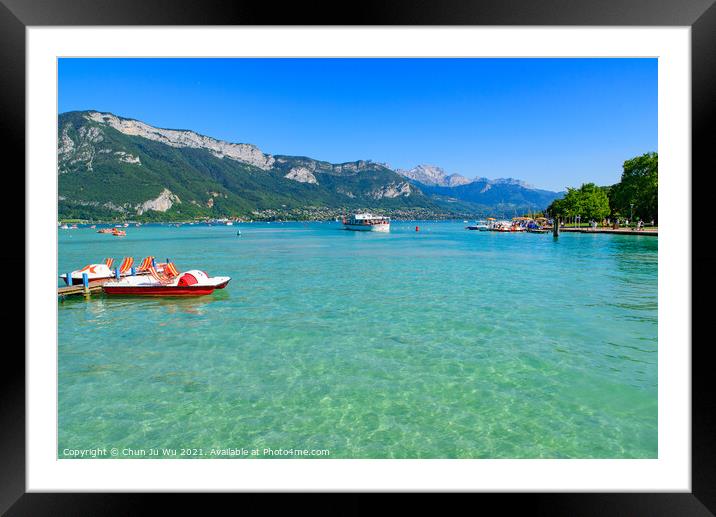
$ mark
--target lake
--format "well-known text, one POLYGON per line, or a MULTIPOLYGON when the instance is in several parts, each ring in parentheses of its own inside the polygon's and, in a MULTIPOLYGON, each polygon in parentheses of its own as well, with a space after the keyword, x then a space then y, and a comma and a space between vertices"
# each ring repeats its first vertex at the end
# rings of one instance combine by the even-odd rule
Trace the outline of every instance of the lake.
POLYGON ((255 223, 230 226, 146 226, 127 228, 127 237, 118 238, 89 229, 59 230, 59 273, 112 257, 118 265, 123 256, 171 258, 179 270, 195 269, 233 277, 227 288, 205 297, 181 299, 117 297, 69 298, 58 304, 58 457, 71 457, 66 448, 191 449, 193 457, 227 457, 215 450, 289 449, 330 451, 328 458, 657 458, 657 237, 591 234, 521 234, 466 231, 462 222, 394 222, 388 234, 342 231, 339 223, 255 223))

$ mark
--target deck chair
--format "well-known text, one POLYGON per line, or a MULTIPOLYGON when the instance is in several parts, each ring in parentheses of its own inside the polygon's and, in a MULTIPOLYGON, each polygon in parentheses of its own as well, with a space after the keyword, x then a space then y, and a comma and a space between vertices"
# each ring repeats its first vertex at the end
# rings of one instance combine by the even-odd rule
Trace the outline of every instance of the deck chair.
POLYGON ((110 257, 111 258, 106 258, 105 261, 104 261, 108 268, 111 269, 114 262, 114 259, 110 257))
POLYGON ((134 263, 134 261, 133 257, 125 257, 122 262, 120 266, 119 271, 120 275, 124 274, 128 271, 130 270, 134 263))
POLYGON ((150 265, 148 270, 150 275, 161 284, 166 284, 171 282, 173 278, 171 278, 164 274, 157 271, 155 267, 150 265))
POLYGON ((138 272, 144 272, 148 271, 153 267, 152 265, 152 261, 155 257, 149 256, 145 258, 137 269, 138 272))
POLYGON ((164 267, 164 268, 163 272, 165 276, 171 279, 173 279, 179 275, 180 273, 172 262, 168 262, 164 267))

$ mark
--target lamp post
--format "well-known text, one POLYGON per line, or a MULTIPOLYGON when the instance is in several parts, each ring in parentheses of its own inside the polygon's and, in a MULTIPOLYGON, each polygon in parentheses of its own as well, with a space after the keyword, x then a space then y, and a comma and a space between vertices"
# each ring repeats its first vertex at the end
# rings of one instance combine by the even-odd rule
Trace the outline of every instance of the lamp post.
POLYGON ((633 221, 633 207, 634 203, 630 203, 630 221, 634 222, 633 221))

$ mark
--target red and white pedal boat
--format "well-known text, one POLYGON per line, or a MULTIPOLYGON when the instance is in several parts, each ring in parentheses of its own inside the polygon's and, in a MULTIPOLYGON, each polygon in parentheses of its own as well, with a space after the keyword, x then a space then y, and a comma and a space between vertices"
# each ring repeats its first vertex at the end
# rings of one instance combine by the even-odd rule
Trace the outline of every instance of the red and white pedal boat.
POLYGON ((198 296, 211 294, 216 289, 223 289, 229 282, 231 278, 226 276, 209 277, 205 272, 198 270, 190 270, 179 274, 171 280, 162 281, 153 275, 129 276, 103 284, 103 290, 108 295, 157 296, 198 296))

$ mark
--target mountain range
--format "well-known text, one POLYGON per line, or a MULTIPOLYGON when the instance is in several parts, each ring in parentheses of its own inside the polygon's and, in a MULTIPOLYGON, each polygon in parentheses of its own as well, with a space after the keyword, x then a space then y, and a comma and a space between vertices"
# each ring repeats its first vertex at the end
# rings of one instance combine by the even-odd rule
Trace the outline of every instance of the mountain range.
POLYGON ((335 164, 307 157, 266 154, 253 144, 227 142, 187 130, 158 128, 140 121, 97 111, 74 111, 60 114, 58 118, 58 218, 171 220, 233 216, 263 218, 284 214, 308 218, 328 216, 345 211, 365 209, 411 215, 508 213, 545 208, 559 193, 535 189, 517 180, 468 179, 456 174, 449 175, 437 166, 421 165, 409 170, 393 170, 385 165, 368 160, 335 164))

